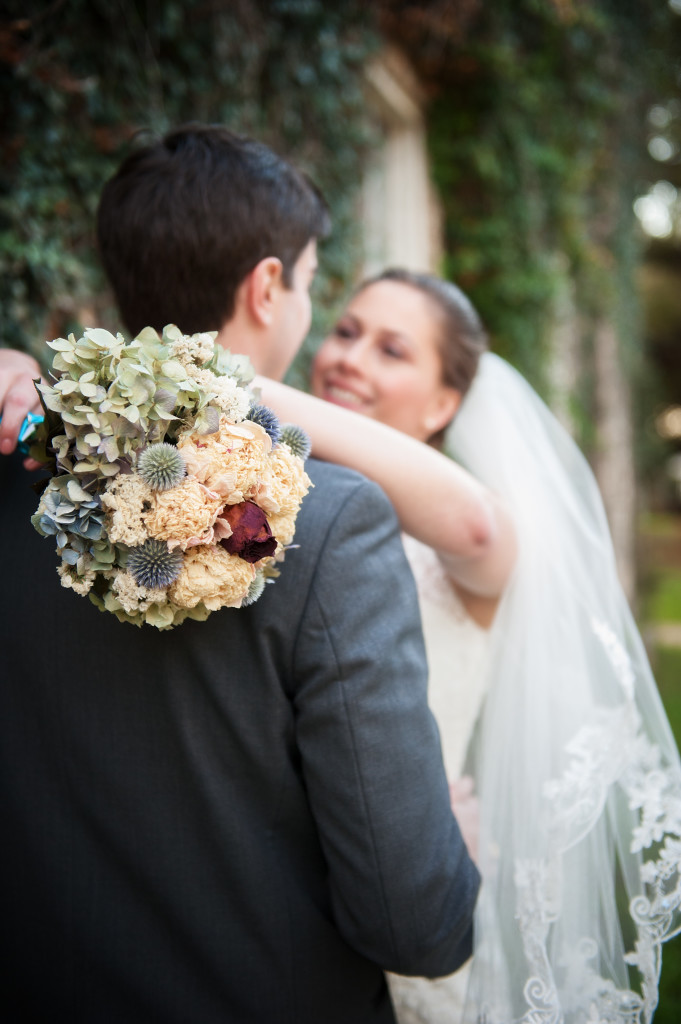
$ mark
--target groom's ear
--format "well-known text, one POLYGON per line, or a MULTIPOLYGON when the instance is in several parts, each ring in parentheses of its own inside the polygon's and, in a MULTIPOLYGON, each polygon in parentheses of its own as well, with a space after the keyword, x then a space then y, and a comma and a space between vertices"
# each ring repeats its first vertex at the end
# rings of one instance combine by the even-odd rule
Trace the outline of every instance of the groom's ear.
POLYGON ((248 275, 243 283, 243 297, 248 313, 258 324, 264 327, 270 327, 274 319, 278 296, 283 286, 283 266, 281 260, 275 257, 266 257, 259 262, 248 275))

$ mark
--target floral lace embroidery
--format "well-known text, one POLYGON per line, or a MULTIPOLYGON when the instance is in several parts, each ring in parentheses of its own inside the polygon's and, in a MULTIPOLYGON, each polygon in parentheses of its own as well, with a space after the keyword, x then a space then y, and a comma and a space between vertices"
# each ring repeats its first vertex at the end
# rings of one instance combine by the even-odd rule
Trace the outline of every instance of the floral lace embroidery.
POLYGON ((681 908, 681 782, 676 771, 663 765, 660 749, 646 738, 634 700, 634 676, 629 656, 607 624, 594 620, 592 624, 613 666, 626 701, 616 708, 600 708, 565 748, 571 761, 561 777, 545 784, 544 791, 550 811, 549 830, 552 853, 546 858, 516 861, 517 916, 530 975, 523 990, 527 1008, 519 1024, 648 1024, 657 1005, 662 943, 681 931, 674 913, 681 908), (565 951, 560 967, 565 970, 565 991, 571 994, 561 1001, 548 952, 551 925, 559 919, 561 899, 561 854, 587 834, 602 813, 609 790, 617 783, 625 793, 631 810, 638 811, 639 824, 632 833, 631 852, 649 851, 640 871, 646 891, 631 901, 629 911, 638 935, 633 949, 624 959, 641 973, 641 995, 629 989, 618 989, 612 981, 601 977, 591 964, 598 954, 595 941, 585 936, 574 950, 565 951))

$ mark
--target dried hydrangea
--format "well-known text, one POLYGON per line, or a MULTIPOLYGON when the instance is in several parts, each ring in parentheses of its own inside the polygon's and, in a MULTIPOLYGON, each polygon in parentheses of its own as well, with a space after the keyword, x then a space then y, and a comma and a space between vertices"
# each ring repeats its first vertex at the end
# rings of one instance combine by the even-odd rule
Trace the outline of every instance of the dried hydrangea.
POLYGON ((60 470, 84 477, 114 476, 132 461, 132 454, 143 444, 162 442, 177 422, 192 420, 202 431, 216 422, 221 409, 236 418, 244 418, 250 398, 234 377, 227 374, 224 368, 208 369, 220 363, 211 335, 204 334, 186 338, 173 326, 165 329, 163 336, 148 327, 127 345, 122 337, 100 329, 87 329, 81 339, 71 335, 47 343, 55 352, 53 367, 55 383, 39 385, 46 408, 61 417, 65 429, 54 444, 60 470))
POLYGON ((259 599, 267 578, 277 575, 275 564, 293 532, 295 517, 309 480, 286 446, 276 447, 280 430, 275 415, 261 407, 252 412, 252 396, 245 387, 254 375, 248 360, 218 347, 211 332, 186 337, 172 324, 161 334, 147 327, 131 343, 98 328, 47 343, 54 349, 53 382, 39 385, 47 417, 31 452, 49 465, 53 472, 32 522, 40 534, 56 538, 61 583, 124 621, 167 629, 190 617, 201 621, 220 607, 239 607, 259 599))
POLYGON ((211 369, 219 376, 227 375, 231 377, 242 387, 247 387, 253 380, 255 376, 255 371, 252 364, 246 355, 238 353, 233 353, 219 345, 215 345, 214 355, 207 365, 211 369))
POLYGON ((86 492, 74 478, 67 475, 51 479, 41 497, 37 511, 32 518, 32 523, 37 531, 43 536, 56 536, 58 548, 65 548, 69 542, 69 535, 76 535, 91 541, 99 540, 102 535, 104 517, 99 496, 86 492))
POLYGON ((186 367, 190 378, 196 382, 209 398, 210 403, 214 405, 231 420, 238 422, 246 418, 251 404, 251 398, 248 392, 227 375, 221 376, 216 376, 209 370, 200 368, 191 364, 186 367))

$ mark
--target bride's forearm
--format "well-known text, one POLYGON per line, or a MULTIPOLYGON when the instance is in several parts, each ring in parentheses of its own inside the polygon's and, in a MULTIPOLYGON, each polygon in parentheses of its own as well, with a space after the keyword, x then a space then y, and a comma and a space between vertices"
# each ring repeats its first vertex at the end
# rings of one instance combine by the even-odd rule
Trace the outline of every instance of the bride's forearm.
POLYGON ((459 585, 476 593, 494 597, 501 593, 512 567, 514 554, 514 533, 506 509, 496 496, 451 459, 424 444, 385 425, 266 378, 256 378, 255 385, 261 388, 263 402, 274 410, 282 421, 296 422, 310 434, 314 454, 319 458, 355 469, 379 484, 391 500, 404 531, 438 551, 450 575, 459 585))

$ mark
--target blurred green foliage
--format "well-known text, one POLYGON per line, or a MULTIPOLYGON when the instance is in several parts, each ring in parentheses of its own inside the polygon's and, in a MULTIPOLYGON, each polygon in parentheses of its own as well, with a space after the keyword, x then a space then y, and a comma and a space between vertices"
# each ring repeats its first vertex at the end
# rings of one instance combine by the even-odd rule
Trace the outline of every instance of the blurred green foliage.
POLYGON ((262 139, 312 174, 331 204, 334 235, 325 248, 319 292, 327 302, 337 300, 352 280, 358 250, 354 198, 361 177, 362 155, 372 139, 362 91, 362 69, 379 42, 364 5, 354 0, 331 6, 319 0, 216 0, 206 5, 183 0, 144 3, 133 0, 58 0, 48 4, 34 0, 9 0, 0 21, 0 132, 4 156, 0 173, 0 337, 6 345, 38 350, 44 339, 78 328, 83 314, 112 329, 119 326, 95 253, 93 223, 99 192, 141 131, 157 133, 189 120, 219 123, 262 139))
POLYGON ((463 0, 454 5, 418 4, 409 0, 385 0, 392 15, 389 31, 408 48, 433 96, 428 123, 432 166, 445 214, 445 274, 467 290, 488 327, 495 349, 512 361, 546 396, 545 359, 561 305, 570 304, 586 367, 578 397, 586 446, 593 380, 589 365, 594 327, 602 318, 616 325, 623 359, 631 377, 638 373, 641 327, 632 278, 642 239, 631 207, 648 169, 646 111, 653 99, 679 89, 676 80, 680 19, 660 0, 623 4, 614 0, 497 0, 493 3, 463 0), (454 32, 446 13, 453 5, 464 15, 460 33, 454 32))
POLYGON ((649 597, 649 601, 644 610, 646 619, 655 622, 676 622, 681 623, 681 573, 677 570, 665 571, 661 570, 657 573, 656 578, 649 597))
MULTIPOLYGON (((377 0, 373 6, 353 0, 331 5, 320 0, 114 0, 7 0, 0 19, 0 343, 36 350, 43 340, 95 321, 114 330, 119 325, 95 253, 92 226, 99 190, 142 131, 160 132, 186 120, 216 121, 261 138, 310 172, 330 201, 335 231, 323 248, 310 348, 355 280, 362 255, 356 200, 366 152, 379 136, 363 91, 363 69, 387 38, 403 46, 429 96, 428 132, 433 172, 445 215, 445 274, 468 291, 488 326, 495 348, 517 365, 544 394, 546 357, 559 304, 567 300, 579 325, 586 369, 574 409, 589 447, 592 375, 587 371, 594 324, 601 315, 617 322, 631 377, 639 375, 640 324, 631 276, 639 250, 630 200, 645 189, 645 110, 678 85, 673 50, 681 22, 660 0, 623 4, 615 0, 448 0, 377 0)), ((296 381, 304 381, 305 353, 296 381)))
MULTIPOLYGON (((660 647, 654 652, 653 667, 660 692, 677 744, 681 746, 681 690, 678 683, 681 678, 681 648, 660 647)), ((677 1024, 681 1018, 681 936, 678 936, 664 946, 663 950, 658 1007, 654 1017, 655 1024, 677 1024)), ((676 584, 681 594, 681 573, 676 574, 676 584)), ((669 610, 664 606, 661 610, 666 616, 669 610)), ((677 609, 676 620, 681 619, 677 609)))
MULTIPOLYGON (((663 968, 662 975, 659 979, 659 1001, 653 1024, 677 1024, 681 1018, 681 935, 665 945, 663 953, 663 968)), ((681 649, 677 647, 660 647, 656 652, 653 666, 656 678, 677 743, 681 745, 681 691, 678 686, 681 675, 681 649)))
MULTIPOLYGON (((644 556, 647 570, 642 580, 640 614, 648 640, 653 671, 677 745, 681 745, 681 647, 656 645, 655 627, 661 624, 677 623, 681 628, 681 522, 677 516, 653 514, 648 513, 640 518, 638 526, 640 553, 644 556)), ((659 1005, 654 1017, 655 1024, 677 1024, 681 1017, 681 936, 677 936, 663 947, 662 968, 659 992, 659 1005)))

